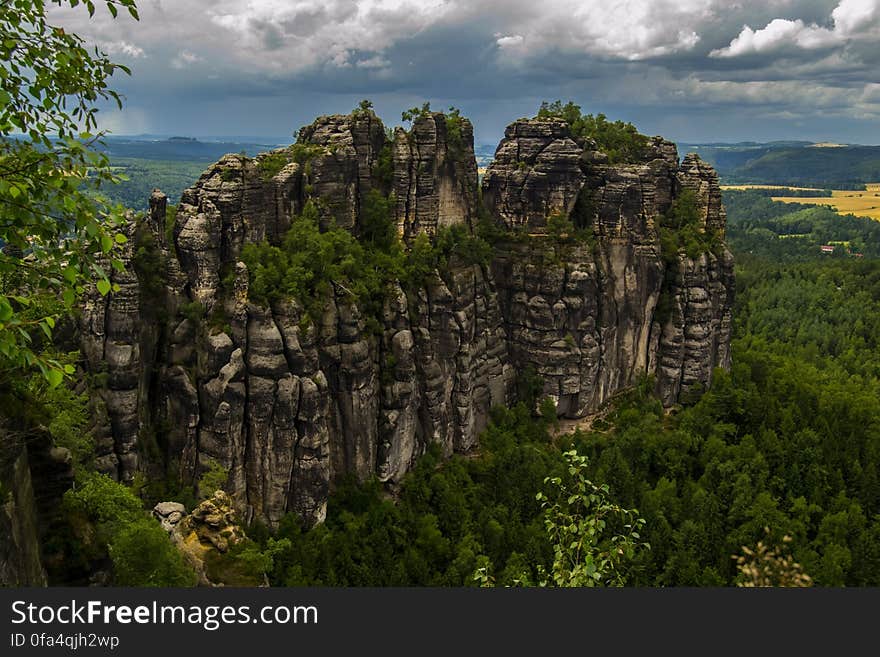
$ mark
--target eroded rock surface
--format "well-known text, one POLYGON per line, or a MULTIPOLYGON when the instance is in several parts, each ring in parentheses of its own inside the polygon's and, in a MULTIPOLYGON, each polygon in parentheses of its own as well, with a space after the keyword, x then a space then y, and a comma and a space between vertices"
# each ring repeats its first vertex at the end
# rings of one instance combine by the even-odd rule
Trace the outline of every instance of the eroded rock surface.
POLYGON ((244 244, 266 240, 276 245, 308 201, 315 203, 325 227, 335 223, 358 234, 362 207, 371 193, 395 192, 395 222, 405 242, 452 224, 475 225, 479 197, 470 123, 463 118, 451 126, 443 114, 426 114, 388 140, 381 122, 370 112, 322 118, 301 131, 298 144, 254 159, 229 154, 211 167, 182 197, 174 216, 161 192, 153 193, 150 214, 132 232, 123 271, 112 274, 120 292, 89 297, 82 313, 83 352, 93 371, 107 377, 98 407, 99 466, 117 478, 130 481, 138 470, 158 477, 167 466, 191 483, 216 462, 228 470, 228 487, 244 520, 256 517, 274 526, 290 511, 311 524, 323 521, 330 489, 346 475, 397 483, 432 443, 446 455, 473 449, 494 405, 515 402, 515 377, 531 365, 544 379, 544 393, 556 402, 558 415, 576 418, 592 412, 617 392, 653 374, 660 397, 668 407, 711 383, 712 368, 728 366, 734 266, 726 247, 697 257, 661 253, 659 234, 663 216, 685 189, 694 192, 704 230, 722 237, 725 218, 715 171, 692 155, 679 162, 675 145, 655 137, 640 161, 613 165, 591 140, 576 140, 562 121, 519 120, 510 126, 481 184, 489 217, 517 235, 496 245, 489 265, 467 265, 456 259, 413 289, 391 280, 380 316, 370 317, 339 288, 328 299, 322 317, 311 323, 295 299, 264 307, 248 297, 248 270, 239 258, 244 244), (553 214, 569 220, 592 236, 577 243, 542 237, 553 214), (145 265, 145 253, 160 265, 158 279, 145 265))

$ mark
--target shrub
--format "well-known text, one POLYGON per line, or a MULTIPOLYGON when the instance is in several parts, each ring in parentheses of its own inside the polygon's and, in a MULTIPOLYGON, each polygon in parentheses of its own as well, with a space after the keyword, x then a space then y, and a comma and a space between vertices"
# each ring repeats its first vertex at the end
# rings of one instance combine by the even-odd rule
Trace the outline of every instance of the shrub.
POLYGON ((426 102, 420 107, 416 106, 402 112, 401 117, 403 122, 414 122, 416 119, 427 116, 431 114, 430 102, 426 102))
POLYGON ((466 146, 462 132, 463 122, 464 120, 458 108, 450 107, 444 117, 447 134, 447 142, 451 152, 454 157, 462 157, 466 146))
POLYGON ((133 523, 122 528, 114 537, 107 548, 113 564, 113 583, 118 586, 159 587, 182 587, 195 586, 197 579, 195 573, 186 563, 181 553, 173 544, 166 533, 156 521, 143 516, 133 523))
POLYGON ((166 210, 165 227, 164 225, 166 243, 171 251, 171 252, 176 254, 176 245, 174 239, 174 228, 176 220, 177 206, 170 204, 166 206, 166 210))
POLYGON ((138 279, 140 296, 143 308, 155 308, 159 306, 163 298, 165 287, 165 275, 166 263, 158 246, 152 231, 140 222, 134 234, 134 254, 132 258, 132 263, 138 279))
POLYGON ((190 586, 195 584, 195 576, 158 523, 147 515, 141 502, 130 488, 103 475, 94 472, 78 473, 76 488, 65 493, 62 505, 63 516, 73 534, 77 553, 69 556, 92 561, 101 561, 109 557, 114 565, 114 584, 126 586, 190 586))
POLYGON ((279 248, 266 243, 245 245, 241 257, 247 265, 250 275, 249 296, 257 303, 268 303, 284 297, 296 299, 303 305, 313 322, 317 322, 322 315, 328 296, 334 289, 349 296, 352 300, 365 302, 362 309, 369 316, 378 314, 388 280, 398 278, 400 257, 395 255, 394 242, 385 250, 379 248, 380 243, 387 244, 390 238, 387 223, 389 219, 383 215, 389 205, 372 196, 374 205, 365 208, 364 217, 369 216, 368 225, 369 236, 363 245, 348 231, 334 226, 324 232, 320 231, 318 210, 313 203, 308 202, 301 215, 295 217, 279 248))
POLYGON ((219 462, 214 459, 210 459, 208 468, 200 477, 198 483, 198 492, 200 499, 206 499, 210 497, 217 491, 226 489, 229 477, 229 473, 228 469, 223 467, 219 462))
POLYGON ((393 183, 393 156, 392 141, 386 137, 386 141, 383 146, 378 155, 374 171, 377 179, 386 189, 390 189, 393 183))
POLYGON ((257 159, 257 165, 263 180, 267 182, 273 178, 286 166, 291 163, 295 163, 308 165, 311 160, 318 156, 327 152, 326 148, 320 145, 304 143, 298 143, 284 149, 267 153, 257 159))
POLYGON ((185 303, 180 306, 180 314, 198 326, 200 325, 205 315, 205 306, 200 302, 196 300, 191 302, 185 303))
POLYGON ((604 114, 582 114, 580 106, 570 101, 564 105, 558 100, 551 103, 544 101, 541 105, 536 118, 554 118, 563 120, 569 124, 573 137, 588 138, 595 140, 599 148, 608 155, 610 164, 618 163, 637 162, 642 160, 649 142, 648 137, 639 133, 633 124, 621 121, 610 122, 604 114))
POLYGON ((627 569, 639 550, 650 547, 641 541, 639 531, 646 524, 635 509, 626 509, 612 500, 608 485, 597 485, 586 478, 588 459, 573 450, 563 453, 568 465, 566 477, 553 476, 543 479, 548 492, 538 492, 536 499, 541 502, 547 536, 554 550, 554 557, 549 573, 538 567, 542 586, 548 585, 565 587, 622 586, 626 584, 627 569))
POLYGON ((660 219, 659 233, 661 246, 661 254, 668 264, 673 264, 677 262, 679 252, 683 250, 689 258, 694 259, 705 253, 717 250, 722 243, 722 236, 716 231, 706 231, 702 225, 702 219, 695 194, 690 190, 683 190, 679 196, 675 199, 670 208, 660 219))

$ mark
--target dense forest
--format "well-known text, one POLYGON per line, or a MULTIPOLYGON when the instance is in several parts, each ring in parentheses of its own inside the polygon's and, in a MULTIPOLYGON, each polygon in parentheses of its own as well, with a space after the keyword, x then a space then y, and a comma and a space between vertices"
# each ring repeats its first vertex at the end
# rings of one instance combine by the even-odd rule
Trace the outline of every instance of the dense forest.
POLYGON ((880 179, 880 146, 842 145, 818 147, 809 142, 772 142, 767 143, 719 144, 683 144, 683 149, 696 151, 716 168, 726 184, 753 183, 841 189, 864 189, 864 185, 880 179))

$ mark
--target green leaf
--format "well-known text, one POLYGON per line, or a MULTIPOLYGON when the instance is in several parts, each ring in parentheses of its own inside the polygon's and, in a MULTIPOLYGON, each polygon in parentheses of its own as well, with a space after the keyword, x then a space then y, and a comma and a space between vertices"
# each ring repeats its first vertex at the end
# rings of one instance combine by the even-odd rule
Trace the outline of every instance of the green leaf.
POLYGON ((101 248, 104 253, 108 253, 112 249, 113 245, 113 239, 107 235, 103 235, 101 238, 101 248))
POLYGON ((62 371, 55 369, 49 369, 45 371, 44 375, 50 386, 54 388, 61 384, 63 380, 63 375, 62 371))
POLYGON ((5 296, 0 296, 0 321, 4 322, 8 321, 12 318, 14 313, 13 309, 8 300, 5 296))
POLYGON ((106 296, 110 292, 111 288, 110 282, 106 279, 100 279, 96 284, 97 290, 102 296, 106 296))
POLYGON ((124 244, 128 242, 128 239, 124 234, 120 233, 116 233, 114 237, 116 243, 120 244, 124 244))

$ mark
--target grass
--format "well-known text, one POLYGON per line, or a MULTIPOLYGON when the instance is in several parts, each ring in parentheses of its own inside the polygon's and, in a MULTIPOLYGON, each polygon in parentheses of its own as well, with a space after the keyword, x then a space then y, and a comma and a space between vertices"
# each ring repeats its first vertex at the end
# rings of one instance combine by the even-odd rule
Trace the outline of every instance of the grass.
POLYGON ((866 185, 866 191, 832 190, 832 197, 770 197, 775 201, 790 203, 798 203, 818 205, 828 205, 834 208, 837 213, 842 215, 849 214, 880 220, 880 182, 866 185))

